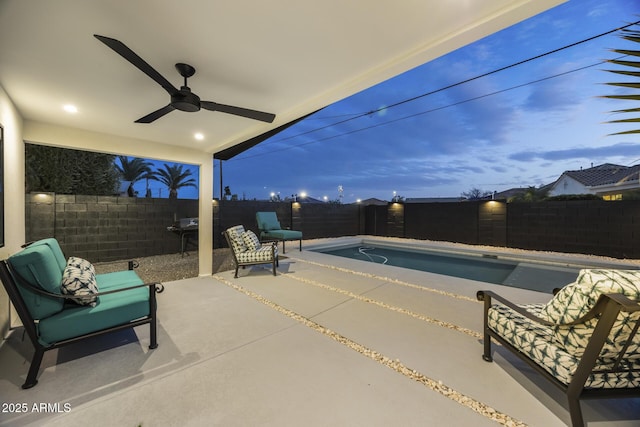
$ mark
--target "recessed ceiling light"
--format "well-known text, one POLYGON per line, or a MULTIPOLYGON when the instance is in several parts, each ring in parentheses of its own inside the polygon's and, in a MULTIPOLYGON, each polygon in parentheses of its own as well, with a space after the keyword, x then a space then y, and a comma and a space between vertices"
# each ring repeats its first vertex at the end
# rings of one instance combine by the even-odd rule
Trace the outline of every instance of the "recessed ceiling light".
POLYGON ((74 114, 78 112, 78 110, 76 106, 71 104, 67 104, 63 106, 64 111, 65 111, 69 113, 74 114))
POLYGON ((203 134, 198 132, 194 134, 194 138, 197 140, 204 140, 204 136, 203 134))

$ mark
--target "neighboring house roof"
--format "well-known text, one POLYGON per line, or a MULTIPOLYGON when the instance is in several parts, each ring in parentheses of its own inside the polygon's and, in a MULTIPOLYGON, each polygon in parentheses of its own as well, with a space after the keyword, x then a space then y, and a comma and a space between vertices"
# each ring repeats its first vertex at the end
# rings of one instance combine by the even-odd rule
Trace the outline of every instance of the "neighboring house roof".
POLYGON ((636 165, 630 167, 606 163, 601 165, 585 169, 564 172, 564 173, 587 187, 592 187, 611 184, 615 184, 628 183, 632 181, 638 182, 640 170, 640 165, 636 165))
POLYGON ((424 198, 406 198, 404 203, 445 203, 465 201, 464 197, 426 197, 424 198))
POLYGON ((389 202, 380 199, 374 198, 367 198, 369 199, 362 200, 358 203, 364 206, 371 205, 387 205, 388 203, 389 202))
POLYGON ((308 196, 303 197, 299 196, 297 198, 297 202, 302 203, 326 203, 325 201, 321 200, 308 196))
POLYGON ((528 187, 523 187, 525 188, 513 188, 498 192, 497 192, 492 196, 496 199, 508 199, 515 196, 526 193, 529 189, 528 187))
POLYGON ((552 186, 549 195, 576 194, 604 194, 629 190, 635 190, 640 188, 640 165, 627 166, 606 163, 601 165, 595 166, 585 169, 569 171, 565 171, 552 186))

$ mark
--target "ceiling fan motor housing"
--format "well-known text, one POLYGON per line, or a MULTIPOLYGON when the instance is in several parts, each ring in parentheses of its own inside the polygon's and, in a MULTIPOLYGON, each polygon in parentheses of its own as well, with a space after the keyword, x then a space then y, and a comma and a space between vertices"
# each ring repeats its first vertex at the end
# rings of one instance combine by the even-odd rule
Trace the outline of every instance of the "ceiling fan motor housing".
POLYGON ((192 93, 188 87, 182 86, 180 90, 175 94, 171 96, 171 105, 176 109, 187 112, 195 112, 200 110, 200 98, 196 94, 192 93))

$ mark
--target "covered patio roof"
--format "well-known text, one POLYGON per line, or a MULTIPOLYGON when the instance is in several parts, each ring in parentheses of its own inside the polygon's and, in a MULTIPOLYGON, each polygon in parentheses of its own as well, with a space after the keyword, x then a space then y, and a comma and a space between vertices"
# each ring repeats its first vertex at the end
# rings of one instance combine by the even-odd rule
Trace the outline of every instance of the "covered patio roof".
MULTIPOLYGON (((347 2, 335 0, 309 3, 287 0, 262 2, 191 0, 180 2, 161 0, 118 1, 114 2, 3 0, 0 5, 0 121, 5 126, 6 144, 27 142, 200 165, 200 201, 213 199, 213 153, 234 153, 239 145, 271 133, 312 112, 557 5, 562 0, 487 0, 475 3, 466 0, 381 3, 360 0, 347 2), (226 113, 203 110, 191 113, 174 111, 146 125, 134 121, 168 104, 171 97, 160 85, 95 38, 94 33, 120 40, 177 88, 185 83, 173 65, 187 62, 197 70, 187 85, 202 99, 276 114, 271 124, 226 113), (63 111, 63 104, 73 104, 79 109, 75 115, 63 111), (193 139, 195 131, 204 134, 204 140, 193 139)), ((200 203, 200 274, 211 274, 212 214, 211 203, 200 203)), ((5 170, 5 184, 21 183, 24 166, 5 170)), ((21 243, 20 232, 7 233, 8 246, 14 248, 21 243)), ((7 215, 8 227, 24 231, 24 221, 7 215)), ((6 189, 10 199, 19 200, 22 188, 6 189)), ((15 159, 9 156, 4 163, 20 161, 20 148, 15 159)))

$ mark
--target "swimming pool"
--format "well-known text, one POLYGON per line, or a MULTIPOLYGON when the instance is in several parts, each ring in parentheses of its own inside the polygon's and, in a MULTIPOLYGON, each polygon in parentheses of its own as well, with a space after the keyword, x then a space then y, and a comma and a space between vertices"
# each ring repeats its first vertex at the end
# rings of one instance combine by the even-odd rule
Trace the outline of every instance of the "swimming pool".
POLYGON ((555 288, 564 286, 575 280, 581 268, 588 268, 588 265, 569 265, 560 263, 542 262, 526 259, 519 259, 506 256, 487 253, 460 253, 411 248, 386 247, 378 242, 373 245, 364 243, 339 247, 319 248, 314 251, 337 256, 440 274, 491 283, 550 293, 555 288))

